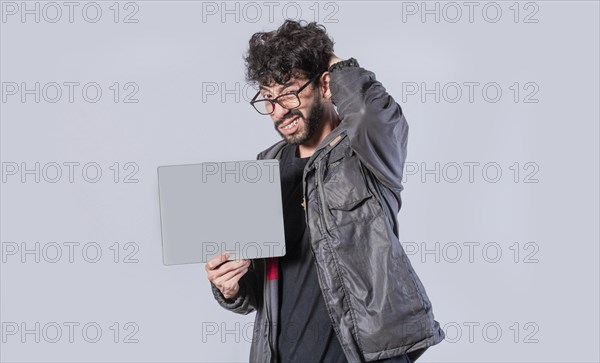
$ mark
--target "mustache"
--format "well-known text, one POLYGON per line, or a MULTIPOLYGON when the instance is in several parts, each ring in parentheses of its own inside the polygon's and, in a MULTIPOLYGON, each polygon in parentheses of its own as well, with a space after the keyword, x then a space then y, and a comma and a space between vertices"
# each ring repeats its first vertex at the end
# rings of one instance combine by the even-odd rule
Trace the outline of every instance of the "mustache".
POLYGON ((303 119, 304 119, 303 114, 298 110, 291 110, 290 112, 281 119, 277 121, 276 121, 274 125, 276 129, 283 123, 287 120, 294 117, 298 116, 303 119))

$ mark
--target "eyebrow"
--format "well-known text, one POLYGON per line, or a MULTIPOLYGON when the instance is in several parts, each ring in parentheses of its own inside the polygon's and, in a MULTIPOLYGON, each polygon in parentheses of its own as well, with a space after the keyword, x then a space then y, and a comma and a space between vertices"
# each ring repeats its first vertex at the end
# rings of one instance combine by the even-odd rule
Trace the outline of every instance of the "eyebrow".
MULTIPOLYGON (((276 87, 279 89, 284 89, 294 84, 294 83, 298 81, 289 81, 289 82, 283 84, 279 86, 276 87)), ((261 85, 260 84, 259 89, 265 90, 269 90, 268 89, 266 86, 261 85)))

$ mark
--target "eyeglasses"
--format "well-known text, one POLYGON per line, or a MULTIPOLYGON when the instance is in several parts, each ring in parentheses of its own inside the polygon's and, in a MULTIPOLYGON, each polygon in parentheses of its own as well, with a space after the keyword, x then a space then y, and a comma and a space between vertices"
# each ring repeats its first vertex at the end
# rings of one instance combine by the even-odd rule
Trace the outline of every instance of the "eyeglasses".
POLYGON ((318 78, 323 72, 313 77, 296 91, 287 93, 279 96, 273 99, 256 99, 260 94, 260 90, 249 103, 255 108, 257 112, 263 115, 269 115, 274 112, 276 103, 282 107, 286 109, 293 109, 299 107, 301 103, 299 96, 299 93, 303 91, 307 86, 318 78))

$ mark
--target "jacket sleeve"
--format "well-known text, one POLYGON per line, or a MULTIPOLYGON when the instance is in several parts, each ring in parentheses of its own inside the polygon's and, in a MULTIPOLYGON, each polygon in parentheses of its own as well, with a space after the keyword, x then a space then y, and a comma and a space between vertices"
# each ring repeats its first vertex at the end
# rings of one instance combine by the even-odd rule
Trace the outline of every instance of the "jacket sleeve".
POLYGON ((241 314, 245 315, 256 310, 257 310, 258 296, 260 289, 260 285, 258 280, 258 276, 261 276, 260 269, 257 269, 257 260, 253 260, 248 271, 239 281, 239 285, 240 289, 237 298, 233 299, 226 299, 217 287, 211 282, 211 286, 213 294, 220 306, 235 313, 241 314))
POLYGON ((403 191, 402 180, 404 164, 406 157, 407 140, 409 128, 400 106, 386 91, 382 84, 376 80, 375 74, 357 65, 337 67, 333 66, 330 72, 330 84, 332 99, 341 120, 341 125, 346 128, 351 147, 363 163, 384 185, 398 192, 403 191))

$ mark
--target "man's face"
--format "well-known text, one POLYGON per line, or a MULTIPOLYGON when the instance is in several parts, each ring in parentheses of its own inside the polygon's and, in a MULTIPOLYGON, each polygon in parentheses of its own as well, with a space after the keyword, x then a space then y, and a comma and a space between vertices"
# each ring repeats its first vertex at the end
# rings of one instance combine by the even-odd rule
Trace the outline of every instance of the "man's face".
MULTIPOLYGON (((299 107, 292 109, 287 109, 276 103, 273 113, 270 116, 274 122, 274 126, 277 132, 289 143, 295 145, 303 144, 314 137, 322 124, 323 114, 323 106, 318 88, 314 86, 315 81, 301 91, 299 95, 300 103, 299 107)), ((263 98, 274 98, 280 95, 296 91, 309 80, 302 78, 294 78, 282 86, 278 84, 261 88, 261 93, 263 98)))

